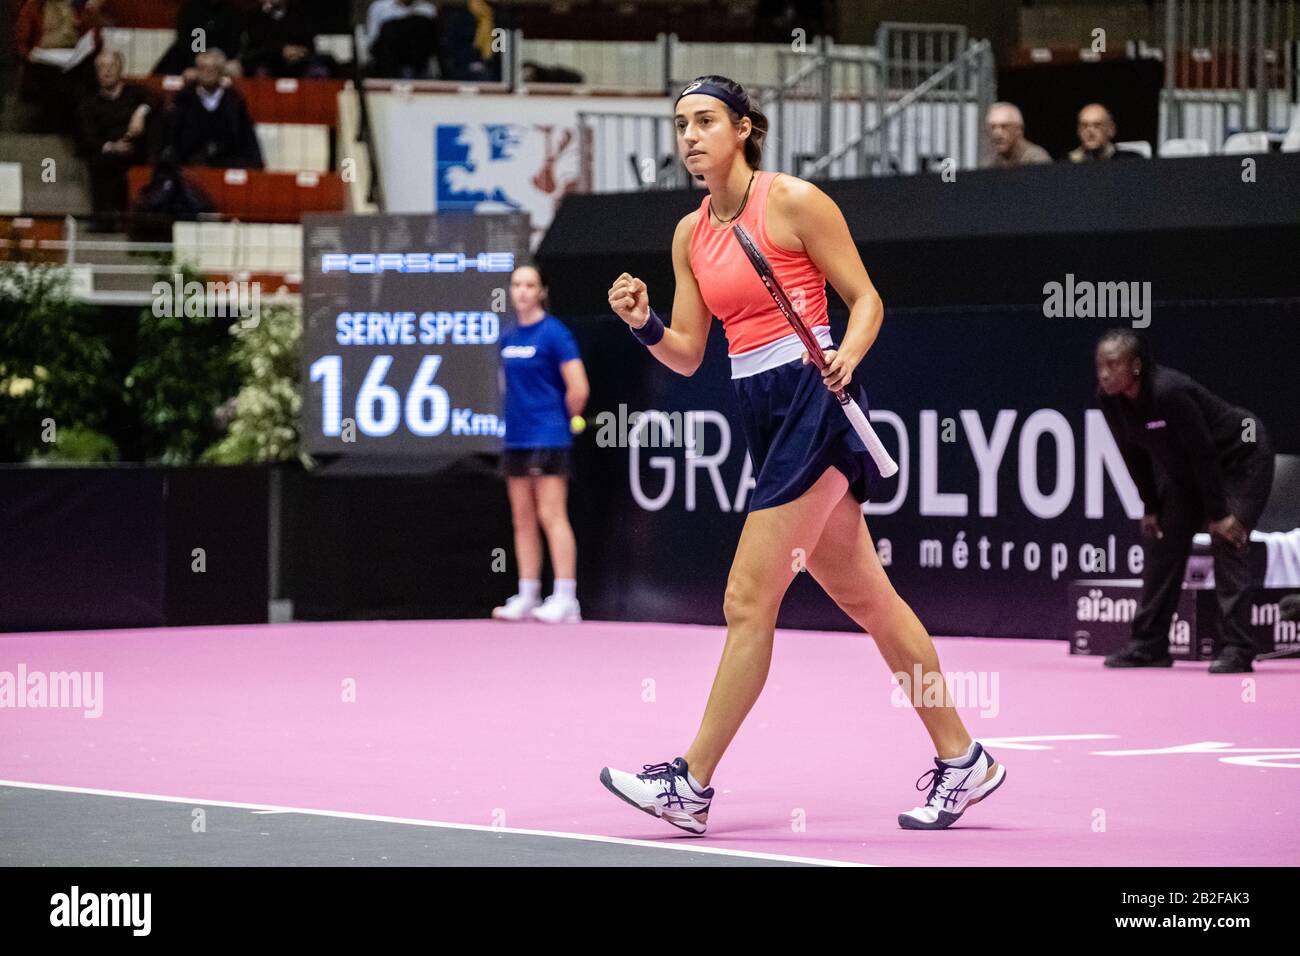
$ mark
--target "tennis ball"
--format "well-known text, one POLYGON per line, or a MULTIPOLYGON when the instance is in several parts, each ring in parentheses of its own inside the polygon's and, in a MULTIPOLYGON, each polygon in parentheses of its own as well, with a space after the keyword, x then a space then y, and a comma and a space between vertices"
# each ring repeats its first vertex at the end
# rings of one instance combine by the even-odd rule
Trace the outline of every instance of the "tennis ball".
POLYGON ((586 426, 585 420, 582 416, 576 415, 571 418, 570 423, 571 430, 573 434, 580 434, 585 430, 586 426))

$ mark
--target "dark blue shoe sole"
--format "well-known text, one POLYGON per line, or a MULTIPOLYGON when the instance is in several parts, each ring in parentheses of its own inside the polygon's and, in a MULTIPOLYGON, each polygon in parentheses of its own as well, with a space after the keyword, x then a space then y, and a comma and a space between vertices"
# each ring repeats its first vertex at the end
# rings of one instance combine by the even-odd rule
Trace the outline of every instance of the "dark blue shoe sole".
POLYGON ((933 824, 924 824, 916 821, 900 813, 898 820, 900 827, 904 829, 915 830, 940 830, 949 828, 971 807, 979 803, 997 791, 1006 781, 1007 773, 1003 765, 1003 773, 1001 778, 990 790, 968 804, 963 813, 953 814, 941 811, 938 820, 933 824))

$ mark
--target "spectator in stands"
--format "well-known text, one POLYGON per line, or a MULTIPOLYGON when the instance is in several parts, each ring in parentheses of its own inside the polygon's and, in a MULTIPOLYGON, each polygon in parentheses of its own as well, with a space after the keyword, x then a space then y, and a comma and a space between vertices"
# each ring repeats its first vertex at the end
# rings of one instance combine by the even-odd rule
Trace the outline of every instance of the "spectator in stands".
POLYGON ((231 0, 184 0, 177 13, 176 40, 153 69, 154 74, 187 76, 187 80, 192 78, 198 54, 210 50, 221 50, 227 58, 226 69, 232 75, 239 75, 239 57, 242 51, 244 25, 242 16, 231 0))
POLYGON ((333 69, 332 58, 318 54, 315 47, 316 31, 304 10, 296 0, 262 0, 259 9, 249 18, 246 49, 242 59, 245 75, 279 77, 329 77, 333 69))
POLYGON ((755 42, 771 42, 789 44, 794 29, 802 29, 807 37, 815 37, 821 34, 835 32, 827 29, 827 6, 820 0, 758 0, 752 15, 755 42))
POLYGON ((195 57, 196 81, 177 94, 172 111, 170 144, 164 159, 177 164, 261 169, 263 161, 253 122, 243 98, 224 74, 226 56, 219 50, 210 50, 195 57))
POLYGON ((1116 134, 1116 125, 1108 109, 1103 105, 1095 103, 1086 106, 1079 112, 1077 128, 1081 146, 1069 152, 1068 157, 1071 162, 1078 163, 1137 157, 1138 154, 1125 150, 1117 149, 1113 142, 1116 134))
POLYGON ((120 50, 104 50, 94 60, 99 89, 85 98, 77 110, 77 135, 79 151, 85 158, 89 169, 93 208, 102 228, 116 228, 112 220, 127 209, 127 172, 130 166, 148 163, 147 123, 153 106, 150 95, 139 86, 123 83, 124 60, 120 50))
POLYGON ((78 104, 85 95, 94 89, 94 54, 102 48, 101 19, 103 0, 24 0, 18 10, 15 25, 15 45, 20 68, 19 87, 22 98, 36 108, 36 114, 29 125, 35 130, 60 133, 68 131, 78 104))
MULTIPOLYGON (((439 56, 435 6, 427 0, 374 0, 367 13, 367 40, 372 60, 372 72, 375 76, 412 79, 430 77, 430 61, 439 56)), ((446 71, 439 69, 439 75, 445 75, 446 71)))
POLYGON ((1045 149, 1025 138, 1023 115, 1017 106, 1006 102, 997 102, 990 107, 986 120, 989 137, 994 153, 987 166, 993 168, 1008 168, 1023 165, 1050 163, 1052 159, 1045 149))
POLYGON ((493 49, 494 12, 488 0, 468 0, 466 7, 447 7, 439 17, 442 51, 443 78, 464 81, 496 81, 500 79, 500 61, 493 49))

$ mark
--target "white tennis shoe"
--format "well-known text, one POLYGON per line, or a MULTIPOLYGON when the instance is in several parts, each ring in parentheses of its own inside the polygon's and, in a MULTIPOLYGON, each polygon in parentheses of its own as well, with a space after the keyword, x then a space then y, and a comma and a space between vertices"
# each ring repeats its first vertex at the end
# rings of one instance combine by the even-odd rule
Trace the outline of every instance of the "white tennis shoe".
POLYGON ((708 812, 714 793, 712 786, 699 792, 690 784, 687 764, 681 756, 672 762, 654 765, 645 765, 641 773, 634 774, 606 767, 600 772, 600 781, 604 786, 621 799, 644 812, 662 819, 674 826, 695 834, 703 834, 707 827, 708 812))
POLYGON ((532 619, 548 624, 571 623, 581 622, 580 606, 576 599, 563 596, 556 594, 552 594, 543 601, 541 605, 531 611, 532 619))
POLYGON ((538 601, 534 598, 528 598, 521 594, 516 594, 508 598, 504 605, 493 608, 492 617, 497 620, 516 621, 526 620, 531 618, 532 611, 538 607, 538 601))
POLYGON ((967 763, 959 767, 949 765, 936 758, 936 768, 926 772, 917 782, 917 790, 929 789, 925 805, 900 814, 898 820, 900 827, 907 829, 946 829, 958 820, 969 807, 983 800, 1001 786, 1006 776, 1005 768, 994 760, 981 744, 975 741, 975 752, 967 763))

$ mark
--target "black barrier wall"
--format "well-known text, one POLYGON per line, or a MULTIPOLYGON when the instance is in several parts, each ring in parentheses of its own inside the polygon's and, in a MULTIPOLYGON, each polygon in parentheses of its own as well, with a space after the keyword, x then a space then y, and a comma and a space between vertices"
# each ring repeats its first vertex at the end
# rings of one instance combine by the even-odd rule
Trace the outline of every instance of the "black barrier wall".
MULTIPOLYGON (((838 204, 886 306, 886 326, 862 369, 879 430, 895 454, 906 436, 903 472, 883 490, 898 501, 868 517, 897 586, 936 633, 1067 637, 1065 581, 1080 578, 1081 549, 1099 547, 1106 576, 1133 577, 1138 536, 1115 487, 1126 478, 1107 453, 1107 433, 1093 406, 1092 344, 1109 325, 1145 326, 1158 356, 1264 420, 1279 452, 1300 452, 1295 376, 1300 362, 1300 155, 1261 155, 963 171, 948 183, 935 174, 819 183, 838 204), (1053 284, 1120 283, 1144 299, 1145 316, 1049 317, 1044 304, 1053 284)), ((579 595, 593 617, 720 623, 726 572, 744 514, 744 458, 720 327, 715 326, 704 366, 688 381, 660 367, 607 312, 606 288, 624 270, 647 281, 651 304, 669 314, 674 284, 669 246, 677 220, 701 204, 702 191, 567 196, 539 250, 556 313, 572 319, 593 384, 590 423, 600 410, 643 409, 698 413, 709 439, 702 459, 687 463, 682 449, 601 450, 594 425, 579 444, 573 513, 579 538, 579 595)), ((847 618, 801 573, 781 613, 783 626, 848 627, 847 618)), ((841 335, 846 311, 832 294, 832 328, 841 335)))
MULTIPOLYGON (((1190 158, 1079 165, 1060 163, 1007 170, 961 171, 951 183, 934 174, 819 183, 840 206, 867 268, 889 308, 979 306, 1042 302, 1044 284, 1063 280, 1066 271, 1092 281, 1147 281, 1158 301, 1300 297, 1296 250, 1300 248, 1300 154, 1190 158)), ((669 250, 675 224, 703 200, 700 190, 604 195, 566 196, 537 253, 550 279, 552 310, 563 316, 606 314, 608 286, 624 270, 645 279, 659 313, 669 312, 674 281, 669 250)))
POLYGON ((266 621, 268 605, 267 470, 262 467, 180 467, 130 466, 74 468, 0 466, 0 631, 257 623, 266 621))
MULTIPOLYGON (((861 369, 881 436, 904 467, 885 485, 868 521, 896 586, 936 634, 1067 638, 1079 629, 1069 591, 1071 581, 1133 577, 1137 530, 1116 488, 1125 484, 1093 402, 1092 347, 1103 321, 1045 318, 1041 308, 891 310, 880 338, 861 369), (1102 555, 1099 570, 1080 572, 1083 549, 1102 555)), ((587 430, 575 440, 570 509, 578 542, 578 594, 587 618, 723 624, 721 597, 748 501, 745 456, 721 330, 715 323, 704 365, 689 379, 660 367, 611 315, 568 322, 579 341, 592 386, 587 430), (618 423, 649 409, 701 422, 704 443, 693 461, 682 447, 631 447, 620 439, 618 423)), ((284 479, 284 592, 301 618, 480 617, 512 592, 517 573, 504 483, 487 458, 472 456, 455 465, 398 475, 287 472, 284 479)), ((1159 357, 1260 416, 1281 451, 1300 451, 1300 422, 1294 399, 1297 350, 1291 338, 1300 319, 1300 302, 1158 305, 1151 335, 1159 357)), ((780 613, 782 627, 849 629, 853 626, 808 576, 798 574, 780 613)), ((841 311, 831 317, 837 337, 847 319, 841 311)))
MULTIPOLYGON (((896 586, 934 633, 1065 638, 1072 632, 1067 587, 1070 580, 1137 577, 1142 567, 1136 494, 1094 401, 1093 344, 1111 320, 1046 318, 1042 306, 973 310, 893 310, 861 368, 877 430, 902 467, 869 509, 867 521, 896 586)), ((720 327, 716 322, 705 361, 694 377, 684 378, 661 367, 612 316, 574 322, 592 382, 587 431, 578 442, 571 511, 579 544, 579 595, 589 617, 721 624, 725 579, 748 501, 746 456, 720 327), (683 447, 602 447, 601 423, 653 409, 702 424, 703 443, 692 460, 683 447)), ((1259 416, 1281 452, 1300 450, 1300 415, 1295 402, 1300 302, 1205 305, 1156 304, 1150 331, 1157 357, 1259 416)), ((799 574, 780 615, 780 626, 808 628, 850 627, 849 621, 805 574, 799 574)), ((841 312, 831 320, 837 340, 847 319, 841 312)))

